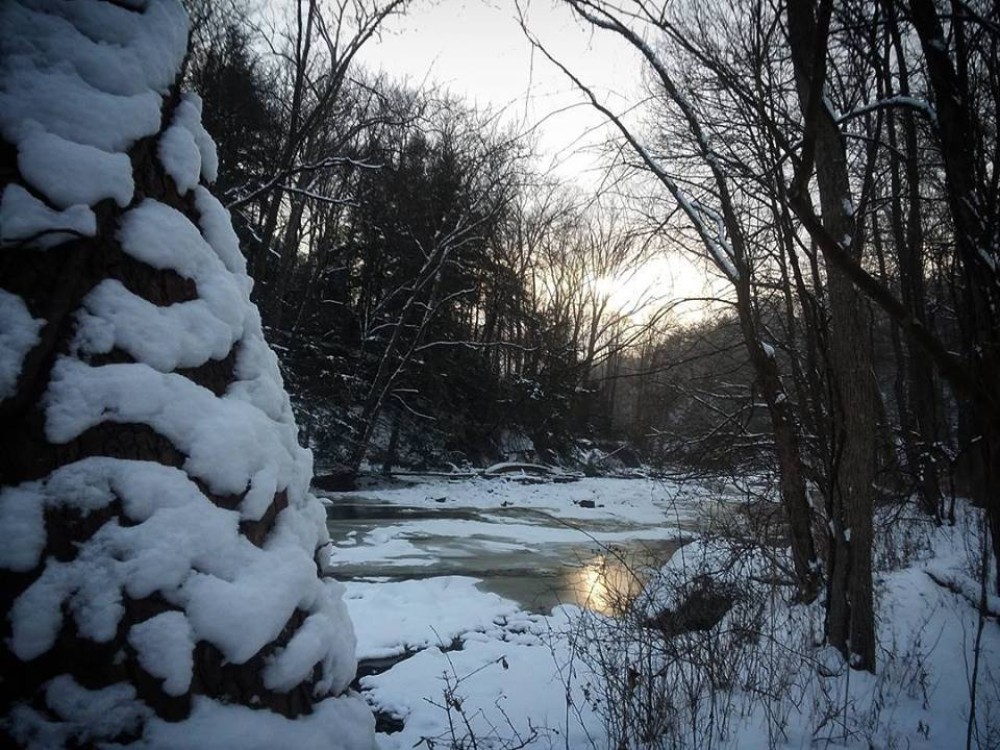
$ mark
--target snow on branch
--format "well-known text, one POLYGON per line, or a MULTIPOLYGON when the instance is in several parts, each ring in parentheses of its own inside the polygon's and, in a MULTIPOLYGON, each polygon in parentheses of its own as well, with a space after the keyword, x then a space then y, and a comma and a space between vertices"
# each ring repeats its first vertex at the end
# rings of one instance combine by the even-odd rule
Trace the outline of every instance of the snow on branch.
POLYGON ((933 123, 937 123, 937 114, 935 109, 928 101, 905 95, 897 95, 870 103, 846 113, 841 114, 835 118, 836 124, 841 125, 853 119, 881 109, 896 109, 900 108, 911 109, 920 113, 933 123))

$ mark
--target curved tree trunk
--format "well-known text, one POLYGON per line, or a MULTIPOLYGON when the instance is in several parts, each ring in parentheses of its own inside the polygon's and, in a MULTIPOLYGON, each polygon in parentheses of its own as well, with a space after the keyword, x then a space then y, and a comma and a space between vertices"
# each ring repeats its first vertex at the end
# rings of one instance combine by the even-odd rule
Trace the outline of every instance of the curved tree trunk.
POLYGON ((361 698, 343 694, 354 674, 354 635, 339 594, 319 576, 326 535, 323 509, 308 493, 312 456, 298 446, 292 412, 248 292, 251 286, 228 215, 202 184, 215 178, 215 147, 200 125, 200 101, 181 94, 175 84, 186 47, 186 19, 174 0, 129 3, 6 3, 1 11, 5 42, 0 70, 0 177, 3 181, 0 269, 0 366, 0 593, 4 613, 0 665, 1 744, 86 747, 140 739, 158 747, 291 746, 372 747, 373 721, 361 698))

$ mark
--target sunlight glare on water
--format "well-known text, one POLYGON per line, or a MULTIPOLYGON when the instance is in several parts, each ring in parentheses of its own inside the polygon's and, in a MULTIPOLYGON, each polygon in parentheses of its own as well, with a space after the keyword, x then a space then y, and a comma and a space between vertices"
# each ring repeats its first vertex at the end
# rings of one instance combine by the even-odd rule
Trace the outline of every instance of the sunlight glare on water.
POLYGON ((585 565, 570 571, 568 584, 576 596, 576 603, 582 606, 609 616, 618 616, 624 613, 630 603, 641 591, 643 582, 634 570, 613 555, 601 554, 585 565))

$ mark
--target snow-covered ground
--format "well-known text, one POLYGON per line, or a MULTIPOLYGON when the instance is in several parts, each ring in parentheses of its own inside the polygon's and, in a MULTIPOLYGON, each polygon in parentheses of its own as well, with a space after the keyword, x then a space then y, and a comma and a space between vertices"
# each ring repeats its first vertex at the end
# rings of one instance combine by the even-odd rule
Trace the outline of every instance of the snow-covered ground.
MULTIPOLYGON (((569 484, 523 484, 507 479, 434 480, 328 497, 361 513, 374 505, 383 516, 411 516, 333 521, 332 565, 355 576, 367 569, 385 577, 347 580, 345 599, 357 629, 359 658, 363 661, 411 654, 383 672, 361 678, 363 696, 381 714, 403 720, 403 730, 378 734, 380 748, 445 747, 476 747, 599 748, 610 746, 600 692, 608 677, 594 674, 586 640, 608 630, 609 617, 570 604, 532 613, 517 602, 487 590, 473 564, 469 575, 436 575, 483 548, 490 564, 509 570, 522 558, 542 569, 566 550, 634 540, 692 539, 720 500, 737 501, 733 488, 679 485, 642 479, 585 479, 569 484)), ((981 630, 968 597, 977 595, 968 573, 970 526, 921 530, 916 541, 897 526, 881 546, 914 557, 908 567, 878 576, 880 676, 844 671, 826 650, 813 648, 822 623, 819 606, 791 608, 770 600, 764 610, 776 633, 766 651, 782 693, 765 701, 738 688, 725 700, 728 713, 714 741, 722 747, 866 747, 965 748, 975 648, 979 640, 978 693, 973 747, 1000 747, 1000 632, 994 619, 981 630)), ((667 565, 690 578, 712 541, 695 541, 667 565)), ((586 580, 599 589, 603 570, 581 559, 586 580)), ((700 747, 707 736, 687 727, 676 736, 700 747)), ((760 664, 764 650, 758 649, 745 663, 760 664)))

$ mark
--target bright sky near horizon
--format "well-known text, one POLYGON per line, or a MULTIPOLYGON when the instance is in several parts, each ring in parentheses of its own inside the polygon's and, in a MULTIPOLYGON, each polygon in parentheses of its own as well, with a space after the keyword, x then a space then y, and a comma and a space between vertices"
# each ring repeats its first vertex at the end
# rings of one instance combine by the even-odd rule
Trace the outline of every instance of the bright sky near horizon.
MULTIPOLYGON (((593 109, 562 71, 531 46, 519 24, 516 0, 416 0, 404 15, 388 20, 379 37, 364 47, 360 58, 365 64, 416 84, 438 85, 481 106, 504 110, 521 132, 536 130, 543 168, 586 189, 598 189, 605 172, 595 148, 611 132, 603 117, 593 109)), ((530 31, 580 79, 619 112, 641 95, 641 63, 636 53, 606 33, 597 33, 575 18, 567 5, 556 0, 519 0, 530 31)), ((622 308, 643 295, 667 298, 708 296, 705 270, 675 253, 650 263, 642 272, 620 282, 615 294, 622 308)), ((679 317, 691 321, 703 316, 701 304, 687 306, 679 317)))

